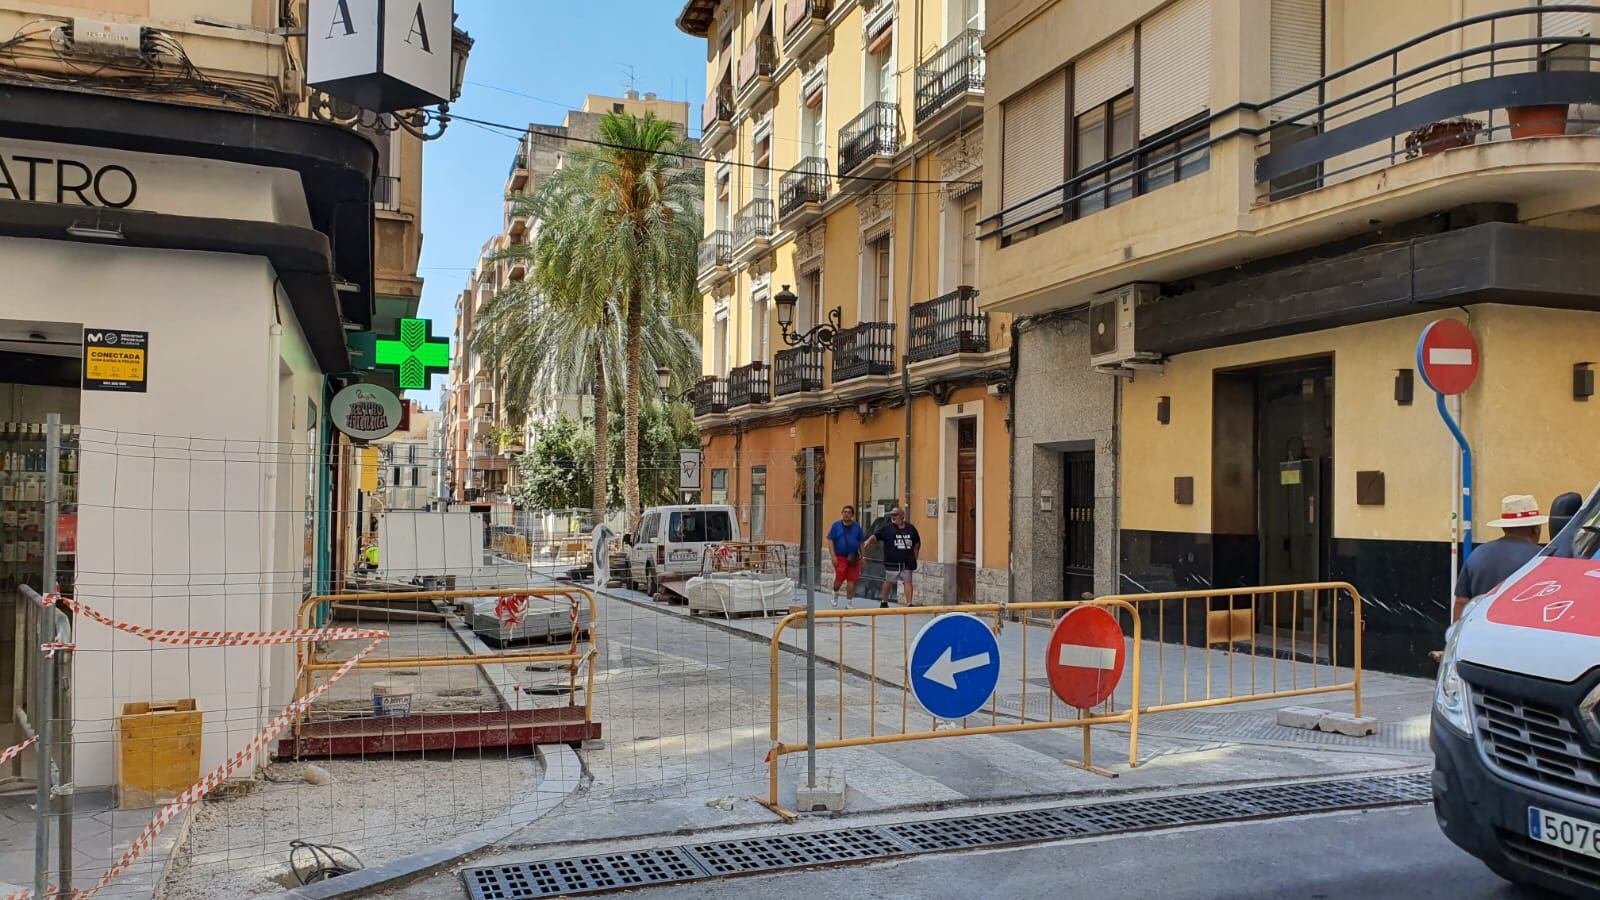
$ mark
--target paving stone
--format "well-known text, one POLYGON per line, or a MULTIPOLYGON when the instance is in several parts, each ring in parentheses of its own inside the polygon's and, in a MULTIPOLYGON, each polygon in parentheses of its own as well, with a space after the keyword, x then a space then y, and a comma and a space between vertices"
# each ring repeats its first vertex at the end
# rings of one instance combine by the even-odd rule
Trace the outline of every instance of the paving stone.
POLYGON ((1292 706, 1279 709, 1276 713, 1276 721, 1280 726, 1310 730, 1317 730, 1323 718, 1331 714, 1330 711, 1316 707, 1304 706, 1292 706))
POLYGON ((1378 722, 1376 718, 1368 716, 1357 716, 1349 713, 1331 712, 1323 716, 1317 727, 1322 731, 1342 734, 1357 737, 1375 734, 1378 730, 1378 722))

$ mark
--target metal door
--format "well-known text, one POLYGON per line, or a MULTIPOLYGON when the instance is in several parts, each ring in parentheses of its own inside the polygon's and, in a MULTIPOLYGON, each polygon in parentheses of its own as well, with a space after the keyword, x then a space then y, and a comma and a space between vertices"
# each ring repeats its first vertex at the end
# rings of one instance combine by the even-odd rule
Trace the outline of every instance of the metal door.
POLYGON ((1095 524, 1094 519, 1094 464, 1092 451, 1066 452, 1063 456, 1062 502, 1063 510, 1063 591, 1061 599, 1074 600, 1094 597, 1095 524))
POLYGON ((976 602, 977 540, 976 507, 977 503, 976 472, 976 419, 967 418, 958 421, 958 434, 956 528, 957 532, 956 601, 963 603, 976 602))

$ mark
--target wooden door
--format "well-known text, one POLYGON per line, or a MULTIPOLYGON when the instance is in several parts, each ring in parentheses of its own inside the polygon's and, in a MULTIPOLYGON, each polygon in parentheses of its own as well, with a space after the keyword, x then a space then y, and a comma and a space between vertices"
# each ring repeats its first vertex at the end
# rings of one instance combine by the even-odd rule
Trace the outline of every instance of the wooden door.
POLYGON ((976 423, 973 418, 959 420, 958 428, 957 489, 956 501, 957 533, 956 601, 966 603, 976 601, 977 539, 976 508, 977 504, 976 469, 976 423))

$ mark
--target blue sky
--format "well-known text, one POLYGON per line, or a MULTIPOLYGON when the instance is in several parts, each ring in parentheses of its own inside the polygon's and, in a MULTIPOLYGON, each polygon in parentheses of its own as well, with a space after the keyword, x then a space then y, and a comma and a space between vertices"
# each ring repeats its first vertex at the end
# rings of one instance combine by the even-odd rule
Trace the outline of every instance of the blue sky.
MULTIPOLYGON (((691 125, 696 132, 705 79, 704 43, 677 30, 674 23, 681 0, 588 0, 574 4, 560 0, 455 0, 458 24, 475 38, 463 94, 451 110, 465 116, 521 126, 531 122, 560 124, 566 108, 578 107, 587 93, 619 95, 633 83, 641 91, 653 91, 665 98, 691 101, 691 125)), ((424 158, 423 245, 420 266, 425 285, 420 316, 433 320, 435 335, 448 335, 453 327, 454 303, 485 240, 500 231, 505 177, 516 147, 514 140, 456 120, 443 138, 427 145, 424 158)), ((419 398, 436 409, 443 377, 434 377, 434 389, 419 398)))

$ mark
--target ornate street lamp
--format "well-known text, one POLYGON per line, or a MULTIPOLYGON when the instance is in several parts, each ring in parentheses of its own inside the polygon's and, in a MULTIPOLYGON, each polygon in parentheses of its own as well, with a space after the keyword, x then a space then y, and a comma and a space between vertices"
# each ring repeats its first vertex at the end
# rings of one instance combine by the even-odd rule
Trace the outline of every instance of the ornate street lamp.
POLYGON ((463 90, 468 59, 475 40, 460 28, 452 28, 450 66, 450 102, 440 102, 436 108, 427 107, 388 113, 377 113, 314 88, 310 89, 309 112, 311 118, 364 128, 379 135, 402 130, 424 141, 431 141, 443 136, 450 121, 450 103, 458 99, 463 90))
POLYGON ((658 367, 656 373, 658 389, 664 401, 669 402, 686 402, 694 392, 698 385, 692 385, 687 389, 676 394, 671 393, 671 371, 664 367, 658 367))
POLYGON ((789 347, 805 346, 817 350, 830 349, 836 333, 842 329, 842 309, 836 306, 827 313, 827 321, 815 325, 803 333, 792 331, 797 303, 797 297, 786 283, 774 297, 781 336, 789 347))

